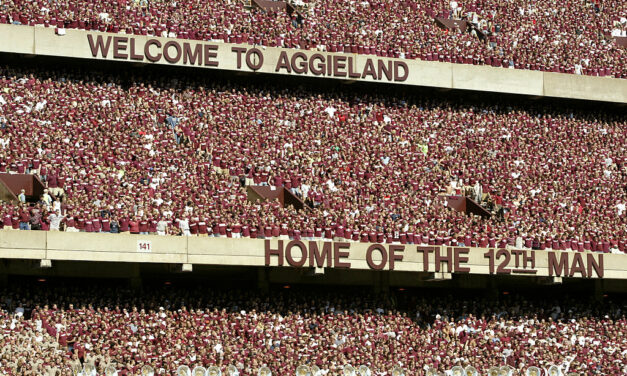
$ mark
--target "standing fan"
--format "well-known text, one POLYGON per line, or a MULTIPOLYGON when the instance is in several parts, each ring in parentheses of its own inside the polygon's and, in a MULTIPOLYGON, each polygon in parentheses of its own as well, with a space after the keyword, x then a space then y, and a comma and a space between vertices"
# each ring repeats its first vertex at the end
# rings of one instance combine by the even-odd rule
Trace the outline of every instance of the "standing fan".
POLYGON ((96 368, 93 364, 89 363, 85 363, 83 369, 83 375, 86 376, 97 376, 97 373, 96 368))
POLYGON ((82 375, 82 372, 83 370, 80 363, 75 363, 71 365, 71 369, 73 376, 78 376, 82 375))

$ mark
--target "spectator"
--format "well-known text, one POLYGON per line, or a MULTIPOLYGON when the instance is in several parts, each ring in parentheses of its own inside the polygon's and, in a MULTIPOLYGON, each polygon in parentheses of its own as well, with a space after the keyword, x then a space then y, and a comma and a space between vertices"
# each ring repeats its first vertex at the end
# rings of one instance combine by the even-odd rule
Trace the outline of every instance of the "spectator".
POLYGON ((23 204, 26 203, 26 199, 25 190, 23 189, 21 189, 19 194, 18 197, 19 202, 23 204))

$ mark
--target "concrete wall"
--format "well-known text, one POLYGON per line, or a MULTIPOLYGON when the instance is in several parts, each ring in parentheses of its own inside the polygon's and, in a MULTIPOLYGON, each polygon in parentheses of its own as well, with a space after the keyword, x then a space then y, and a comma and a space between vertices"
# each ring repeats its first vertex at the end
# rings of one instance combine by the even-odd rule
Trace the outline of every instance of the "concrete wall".
MULTIPOLYGON (((0 235, 0 259, 21 259, 63 261, 91 261, 96 262, 182 264, 224 266, 248 266, 252 267, 275 266, 297 269, 292 262, 301 260, 304 256, 301 248, 287 240, 281 241, 277 240, 214 238, 119 234, 102 234, 1 230, 0 235), (268 263, 266 256, 268 250, 274 251, 269 257, 268 263), (149 244, 149 251, 141 247, 149 244)), ((375 245, 367 243, 328 243, 330 262, 318 265, 311 256, 315 245, 320 252, 325 248, 325 242, 320 241, 312 242, 304 241, 306 260, 302 268, 318 267, 318 272, 324 269, 337 271, 346 270, 381 270, 393 272, 477 274, 481 275, 502 274, 534 277, 549 276, 598 278, 597 272, 590 267, 590 260, 603 265, 603 279, 627 279, 627 255, 567 252, 498 250, 471 248, 428 247, 430 252, 425 260, 424 247, 413 245, 375 245), (563 256, 568 269, 582 265, 584 272, 554 274, 550 274, 549 260, 561 261, 563 256), (436 261, 437 254, 442 258, 451 257, 448 261, 436 261), (523 258, 533 258, 533 265, 525 263, 523 258), (393 254, 398 257, 392 268, 391 259, 393 254), (338 258, 334 254, 338 251, 347 253, 338 258), (491 251, 495 256, 491 265, 489 255, 491 251), (351 264, 347 267, 339 266, 337 262, 351 264), (371 265, 383 265, 379 269, 371 265), (505 268, 505 274, 498 267, 505 268)))
MULTIPOLYGON (((293 75, 373 82, 383 82, 396 84, 517 94, 627 103, 627 80, 554 73, 424 61, 381 58, 374 56, 338 53, 320 53, 318 62, 329 63, 338 58, 347 66, 338 73, 327 70, 322 74, 288 72, 278 66, 283 52, 290 59, 300 52, 303 56, 295 61, 309 60, 317 52, 268 47, 258 49, 264 60, 256 69, 259 55, 251 54, 249 62, 256 68, 252 69, 246 63, 245 53, 241 55, 239 65, 235 48, 245 48, 249 50, 254 46, 216 42, 203 42, 174 39, 91 32, 80 30, 67 30, 64 36, 56 35, 53 28, 9 25, 0 25, 0 51, 25 54, 56 56, 91 59, 119 60, 137 63, 191 66, 190 62, 184 63, 182 58, 173 64, 162 57, 151 62, 145 55, 146 50, 152 56, 164 51, 153 44, 144 50, 147 40, 157 41, 163 46, 170 40, 182 47, 186 42, 192 50, 198 45, 210 45, 217 57, 208 59, 214 65, 197 62, 194 66, 213 69, 293 75), (401 80, 376 77, 362 74, 359 78, 341 77, 344 73, 348 74, 348 65, 355 74, 361 74, 370 60, 375 66, 379 63, 407 64, 408 76, 401 80), (99 35, 105 38, 114 36, 128 38, 125 42, 121 41, 118 56, 114 57, 113 39, 107 57, 98 54, 94 57, 88 39, 88 34, 95 38, 99 35), (135 57, 131 57, 131 38, 134 46, 135 57)), ((176 53, 175 48, 169 48, 172 54, 176 53)))

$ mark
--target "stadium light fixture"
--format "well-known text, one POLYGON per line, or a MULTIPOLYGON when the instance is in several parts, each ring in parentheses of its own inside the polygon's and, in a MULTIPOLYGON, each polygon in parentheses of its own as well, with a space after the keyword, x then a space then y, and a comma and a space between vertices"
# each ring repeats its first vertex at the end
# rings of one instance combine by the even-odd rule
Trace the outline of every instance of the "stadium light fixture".
POLYGON ((312 376, 310 367, 306 365, 301 365, 297 367, 295 373, 296 376, 312 376))
POLYGON ((513 368, 510 366, 505 365, 505 366, 500 367, 499 372, 499 376, 513 376, 514 372, 514 368, 513 368))
MULTIPOLYGON (((436 369, 432 367, 428 367, 426 371, 425 370, 425 375, 428 376, 438 376, 438 373, 436 369)), ((490 376, 492 376, 491 374, 490 376)), ((494 376, 496 376, 495 374, 494 376)))
POLYGON ((182 365, 178 367, 176 372, 176 376, 191 376, 191 369, 186 365, 182 365))
POLYGON ((534 366, 530 366, 526 371, 525 376, 541 376, 541 371, 538 367, 534 366))
POLYGON ((561 370, 558 366, 554 365, 550 365, 548 369, 548 375, 551 376, 563 376, 563 374, 561 370))
MULTIPOLYGON (((222 374, 222 372, 220 368, 216 366, 210 366, 209 368, 205 369, 203 374, 201 375, 204 376, 221 376, 222 374)), ((204 370, 204 366, 199 368, 203 368, 204 370)), ((196 376, 196 374, 193 375, 196 376)), ((200 367, 195 367, 198 368, 200 367)))
POLYGON ((392 376, 405 376, 405 370, 399 366, 394 366, 390 373, 391 375, 392 376))
POLYGON ((360 376, 371 376, 371 371, 368 366, 364 365, 362 365, 358 368, 358 372, 360 376))
MULTIPOLYGON (((207 370, 205 367, 201 366, 196 366, 192 371, 192 375, 195 376, 206 376, 207 372, 207 370)), ((218 376, 217 373, 216 376, 218 376)), ((218 370, 219 372, 219 369, 218 370)))
POLYGON ((311 368, 311 370, 312 376, 321 376, 323 375, 322 371, 318 366, 314 365, 311 368))
POLYGON ((345 376, 356 376, 356 372, 354 367, 352 365, 348 364, 345 364, 342 370, 342 375, 345 376))

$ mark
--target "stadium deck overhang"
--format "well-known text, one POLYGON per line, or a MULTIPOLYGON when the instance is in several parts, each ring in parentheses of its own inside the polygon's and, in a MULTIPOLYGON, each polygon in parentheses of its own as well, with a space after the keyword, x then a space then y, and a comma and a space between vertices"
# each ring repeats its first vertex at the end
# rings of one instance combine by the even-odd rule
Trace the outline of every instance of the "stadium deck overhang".
POLYGON ((362 285, 381 290, 392 288, 417 287, 484 289, 489 288, 521 288, 564 284, 601 293, 606 291, 627 292, 627 255, 586 252, 497 249, 389 244, 309 241, 184 237, 148 235, 77 233, 7 230, 0 232, 0 275, 4 275, 4 283, 10 275, 61 277, 144 279, 198 278, 221 281, 233 280, 261 287, 271 284, 362 285))

